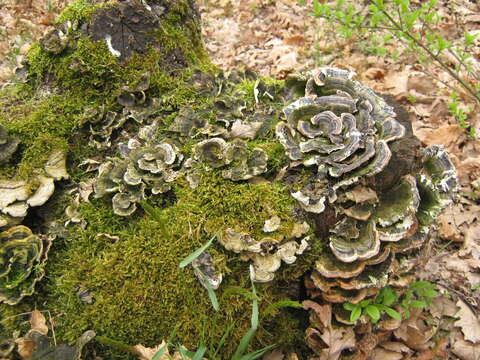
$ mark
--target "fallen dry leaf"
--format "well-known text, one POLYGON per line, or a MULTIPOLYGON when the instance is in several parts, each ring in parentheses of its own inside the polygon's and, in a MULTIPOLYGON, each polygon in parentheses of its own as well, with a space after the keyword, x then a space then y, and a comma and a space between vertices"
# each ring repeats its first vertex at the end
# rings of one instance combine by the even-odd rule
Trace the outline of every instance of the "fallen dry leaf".
POLYGON ((420 72, 411 72, 408 77, 407 84, 407 90, 414 90, 422 94, 427 95, 436 93, 438 90, 432 78, 420 72))
POLYGON ((459 312, 455 315, 460 318, 455 322, 455 326, 460 327, 464 336, 466 340, 470 341, 475 344, 480 343, 480 322, 477 316, 473 312, 470 308, 463 300, 459 299, 456 304, 459 308, 459 312))
MULTIPOLYGON (((153 348, 149 348, 144 346, 140 344, 138 344, 133 347, 139 357, 139 360, 152 360, 153 356, 164 346, 165 346, 165 342, 163 340, 162 343, 158 345, 153 348)), ((166 350, 164 354, 164 355, 161 356, 159 360, 167 360, 168 358, 168 350, 166 350)))
POLYGON ((315 314, 322 324, 323 326, 327 328, 331 326, 332 315, 331 304, 329 304, 321 305, 315 302, 310 300, 305 300, 307 301, 303 301, 302 305, 304 306, 305 310, 313 310, 315 314))
POLYGON ((464 138, 465 134, 465 130, 457 125, 445 125, 447 126, 442 126, 436 129, 423 128, 415 130, 414 131, 415 136, 417 136, 421 142, 428 146, 431 146, 437 144, 443 144, 447 148, 451 146, 460 142, 464 138))
POLYGON ((44 335, 47 335, 48 331, 48 327, 46 324, 46 320, 42 313, 41 312, 37 310, 33 310, 31 314, 30 321, 29 320, 30 324, 32 330, 35 330, 44 335))
POLYGON ((384 79, 384 87, 391 95, 395 96, 399 96, 406 95, 408 91, 408 86, 407 86, 409 75, 409 70, 406 69, 402 71, 388 71, 384 79))
POLYGON ((356 345, 355 335, 351 327, 342 327, 334 329, 330 327, 323 332, 321 332, 313 328, 308 328, 306 332, 306 341, 310 348, 318 355, 320 360, 335 360, 339 359, 343 350, 352 348, 356 345), (326 349, 324 344, 326 344, 326 349))
POLYGON ((402 353, 400 353, 380 348, 376 348, 375 350, 374 348, 371 358, 371 360, 399 360, 403 359, 403 357, 402 353))
POLYGON ((456 305, 455 302, 449 299, 445 296, 438 296, 433 299, 431 305, 429 306, 429 310, 432 315, 437 318, 440 318, 444 316, 455 317, 459 309, 456 305))
POLYGON ((17 339, 15 341, 17 344, 17 350, 16 350, 22 359, 31 359, 36 346, 34 341, 30 340, 25 336, 17 339))
POLYGON ((453 345, 452 350, 453 354, 457 355, 461 360, 480 360, 480 344, 475 345, 470 342, 463 340, 457 340, 453 345))

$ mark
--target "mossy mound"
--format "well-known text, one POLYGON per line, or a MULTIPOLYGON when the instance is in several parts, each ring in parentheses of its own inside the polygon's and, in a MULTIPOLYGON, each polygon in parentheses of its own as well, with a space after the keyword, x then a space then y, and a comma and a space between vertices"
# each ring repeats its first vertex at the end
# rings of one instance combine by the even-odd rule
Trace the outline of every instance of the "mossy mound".
MULTIPOLYGON (((285 184, 274 178, 286 159, 283 148, 275 139, 273 130, 285 101, 284 82, 259 78, 251 74, 230 75, 222 73, 211 65, 200 37, 199 16, 191 0, 163 0, 147 1, 152 11, 157 11, 157 29, 131 31, 137 42, 130 53, 118 56, 118 39, 110 38, 101 23, 113 23, 117 13, 122 26, 129 11, 145 14, 142 2, 133 0, 101 2, 78 0, 61 14, 55 30, 32 47, 27 57, 27 76, 24 81, 0 92, 0 123, 20 141, 20 148, 1 170, 2 177, 30 178, 44 165, 53 150, 68 151, 68 168, 72 182, 58 183, 54 197, 37 212, 31 212, 25 221, 35 233, 47 233, 55 237, 44 279, 37 287, 37 293, 15 306, 0 305, 3 335, 10 336, 14 330, 29 328, 24 317, 15 315, 37 308, 48 311, 55 320, 57 341, 73 342, 86 330, 130 344, 141 343, 152 346, 168 338, 173 329, 178 328, 173 340, 193 349, 200 344, 199 338, 214 347, 231 324, 236 324, 219 356, 227 359, 250 326, 251 299, 244 295, 251 287, 248 263, 216 242, 209 249, 217 269, 224 274, 224 280, 217 292, 221 309, 215 312, 205 291, 190 267, 181 270, 178 265, 181 260, 212 237, 228 227, 260 238, 265 221, 277 215, 281 220, 280 234, 290 234, 294 223, 303 220, 285 184), (121 95, 139 86, 145 76, 150 83, 143 93, 147 99, 154 99, 155 110, 146 123, 158 122, 157 136, 162 140, 174 142, 183 158, 193 157, 197 138, 193 136, 172 136, 171 125, 185 108, 211 126, 238 118, 264 124, 257 137, 244 139, 247 150, 261 149, 268 157, 267 170, 259 181, 233 181, 224 179, 220 170, 201 165, 198 187, 191 187, 183 173, 167 193, 157 196, 147 192, 148 202, 157 208, 165 222, 161 223, 139 210, 127 219, 114 214, 109 199, 91 199, 91 203, 82 202, 78 210, 83 223, 62 227, 67 218, 63 211, 72 200, 69 190, 78 183, 93 178, 81 165, 85 160, 104 161, 108 157, 118 156, 117 145, 138 133, 141 121, 129 121, 107 134, 112 145, 96 149, 91 142, 91 133, 105 122, 104 114, 124 114, 126 110, 118 100, 121 95), (78 291, 87 291, 94 298, 91 304, 82 301, 78 291)), ((324 244, 317 242, 291 266, 283 265, 272 283, 256 286, 261 298, 260 313, 276 301, 299 297, 298 279, 312 264, 324 244)), ((264 316, 251 346, 256 348, 274 343, 299 348, 303 335, 297 316, 282 310, 264 316)), ((94 343, 95 351, 106 358, 129 359, 133 356, 94 343)))
MULTIPOLYGON (((94 329, 99 334, 128 343, 139 342, 152 345, 168 337, 173 328, 177 328, 175 339, 189 348, 196 348, 202 335, 211 344, 217 343, 229 325, 235 323, 235 329, 221 354, 231 354, 238 342, 250 326, 251 300, 232 292, 232 288, 250 289, 248 264, 215 244, 209 250, 216 262, 215 266, 225 274, 225 279, 217 293, 221 311, 215 312, 204 289, 189 267, 181 270, 178 265, 181 260, 208 240, 216 230, 230 221, 250 228, 272 213, 281 214, 293 204, 274 186, 244 184, 244 189, 233 189, 226 181, 212 175, 210 183, 195 189, 178 187, 175 192, 179 199, 175 204, 160 211, 166 223, 160 224, 146 214, 127 221, 113 214, 110 205, 99 201, 91 205, 86 204, 81 207, 82 218, 88 219, 88 227, 84 230, 78 227, 70 231, 71 239, 55 252, 47 270, 50 275, 45 291, 48 295, 47 305, 55 312, 65 314, 57 322, 59 336, 72 341, 86 329, 94 329), (83 304, 77 293, 79 288, 90 290, 94 300, 93 304, 83 304), (118 236, 120 240, 114 242, 102 233, 118 236)), ((257 335, 256 346, 274 343, 282 337, 282 344, 292 345, 302 337, 297 320, 286 313, 277 318, 267 317, 257 335), (271 332, 279 321, 288 323, 282 325, 282 333, 271 332)), ((279 291, 278 285, 257 286, 262 297, 261 310, 277 300, 287 299, 284 291, 279 291)), ((304 268, 312 264, 303 263, 304 268)))

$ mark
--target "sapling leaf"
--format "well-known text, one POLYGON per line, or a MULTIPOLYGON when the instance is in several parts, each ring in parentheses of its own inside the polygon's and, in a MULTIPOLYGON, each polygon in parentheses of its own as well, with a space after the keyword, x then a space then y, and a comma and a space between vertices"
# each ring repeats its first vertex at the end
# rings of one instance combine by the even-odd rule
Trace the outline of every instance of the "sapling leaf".
POLYGON ((354 323, 358 320, 361 315, 362 311, 362 308, 360 306, 356 306, 353 310, 350 315, 350 322, 354 323))
POLYGON ((353 309, 357 306, 349 302, 345 302, 344 304, 343 302, 343 307, 344 309, 349 311, 353 311, 353 309))
POLYGON ((417 293, 421 296, 432 298, 436 297, 440 294, 435 290, 433 289, 425 289, 420 291, 417 293))
POLYGON ((371 303, 371 300, 364 300, 360 302, 359 305, 362 309, 363 308, 367 306, 371 303))
POLYGON ((389 306, 396 302, 397 301, 397 297, 396 295, 391 288, 387 287, 386 287, 382 289, 383 295, 382 305, 383 304, 389 306))
POLYGON ((413 282, 409 287, 409 289, 418 289, 428 287, 434 286, 435 285, 427 281, 415 281, 417 282, 413 282))
POLYGON ((414 308, 423 308, 427 306, 427 303, 425 301, 421 300, 414 300, 410 302, 410 306, 414 308))
POLYGON ((395 310, 391 308, 387 307, 386 307, 382 310, 384 310, 386 314, 390 316, 392 318, 396 320, 401 321, 402 319, 401 315, 395 310))
POLYGON ((212 243, 216 236, 215 234, 208 242, 199 248, 189 255, 183 260, 180 262, 179 267, 182 268, 188 265, 194 260, 209 247, 212 243))
POLYGON ((365 308, 365 312, 369 315, 373 322, 377 322, 380 318, 380 312, 378 308, 374 305, 369 305, 365 308))

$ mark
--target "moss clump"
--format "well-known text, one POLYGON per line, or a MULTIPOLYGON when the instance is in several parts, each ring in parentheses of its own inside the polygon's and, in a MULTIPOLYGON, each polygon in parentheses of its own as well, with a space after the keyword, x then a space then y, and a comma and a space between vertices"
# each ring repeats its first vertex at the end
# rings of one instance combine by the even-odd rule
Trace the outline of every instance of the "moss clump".
MULTIPOLYGON (((213 172, 202 177, 201 185, 195 189, 179 186, 175 189, 176 203, 161 210, 161 216, 167 221, 163 225, 147 216, 131 219, 123 219, 114 215, 109 204, 104 202, 81 205, 81 214, 88 223, 87 229, 77 228, 71 232, 72 240, 54 251, 54 256, 48 264, 49 282, 46 292, 48 296, 47 303, 52 312, 64 314, 59 320, 57 330, 60 336, 72 341, 83 331, 90 328, 103 335, 126 342, 140 342, 152 345, 168 337, 172 329, 177 326, 177 340, 191 349, 197 346, 201 332, 208 341, 218 341, 229 324, 236 322, 236 329, 223 353, 224 358, 231 352, 250 325, 251 304, 249 299, 238 296, 222 296, 223 292, 231 286, 249 287, 248 265, 233 254, 227 252, 219 245, 215 245, 209 250, 214 257, 217 266, 225 275, 224 282, 218 291, 220 310, 217 314, 212 308, 205 290, 198 281, 190 268, 180 269, 178 265, 180 261, 221 229, 231 226, 255 233, 261 228, 265 219, 275 214, 287 220, 292 211, 292 201, 280 184, 236 184, 223 179, 217 173, 213 172), (77 285, 91 290, 96 302, 90 305, 82 304, 77 294, 77 285), (120 240, 116 242, 97 236, 100 232, 119 236, 120 240)), ((267 329, 272 325, 266 322, 266 328, 259 330, 257 341, 263 344, 276 342, 277 333, 273 334, 267 329)), ((267 300, 264 306, 282 295, 275 286, 270 285, 258 288, 267 300)), ((293 330, 296 325, 293 320, 288 328, 293 330)), ((291 337, 287 330, 285 337, 291 337)), ((290 342, 299 338, 293 337, 290 342)))
POLYGON ((262 182, 255 184, 246 182, 238 183, 229 180, 223 179, 220 173, 212 170, 211 172, 202 174, 199 187, 192 189, 188 186, 182 187, 177 187, 176 192, 177 201, 175 208, 189 215, 185 220, 196 218, 202 223, 205 230, 210 236, 230 227, 239 232, 246 232, 259 239, 264 236, 262 229, 264 222, 274 216, 278 216, 283 221, 279 232, 284 232, 286 237, 294 221, 292 217, 295 201, 280 182, 262 182))
MULTIPOLYGON (((265 221, 275 215, 281 217, 282 223, 279 233, 290 234, 293 224, 294 200, 280 182, 260 183, 236 183, 222 178, 220 172, 205 170, 196 189, 191 188, 181 178, 166 198, 152 197, 150 203, 162 209, 161 216, 166 219, 166 226, 143 214, 127 219, 114 215, 108 199, 80 205, 80 213, 88 226, 72 225, 67 238, 57 237, 51 250, 45 280, 39 284, 37 296, 25 299, 23 305, 7 308, 0 304, 1 316, 9 316, 30 310, 35 306, 49 311, 56 320, 56 334, 59 341, 73 342, 86 330, 91 329, 102 335, 131 344, 140 343, 152 346, 167 338, 174 327, 179 327, 175 341, 194 349, 202 333, 208 343, 216 344, 230 324, 235 323, 235 329, 219 356, 227 359, 250 326, 251 300, 242 296, 229 294, 227 290, 233 287, 250 288, 248 264, 216 243, 209 249, 214 258, 216 267, 225 274, 225 279, 217 294, 220 301, 220 312, 214 312, 207 295, 190 268, 180 269, 177 265, 183 258, 220 231, 228 227, 247 232, 258 239, 264 235, 261 230, 265 221), (91 290, 94 304, 83 304, 77 293, 79 288, 91 290), (119 236, 120 240, 114 242, 100 233, 119 236)), ((142 54, 136 54, 122 61, 112 55, 104 41, 95 42, 77 27, 71 31, 67 47, 58 54, 49 53, 36 43, 28 53, 29 75, 27 84, 17 85, 14 90, 0 92, 0 123, 21 140, 21 150, 1 174, 29 177, 37 167, 42 167, 50 152, 59 148, 69 151, 69 169, 75 181, 84 180, 88 175, 79 170, 78 163, 94 155, 104 159, 115 151, 108 149, 100 153, 88 146, 90 124, 89 109, 102 109, 119 113, 123 110, 116 100, 126 86, 133 86, 146 74, 150 75, 150 85, 146 93, 148 99, 156 98, 158 106, 157 116, 165 118, 158 131, 163 134, 183 106, 202 110, 209 121, 215 122, 214 101, 221 95, 206 89, 199 90, 190 81, 196 69, 211 73, 216 71, 207 57, 198 29, 198 18, 189 19, 190 0, 163 0, 167 9, 159 30, 151 34, 161 46, 151 46, 142 54), (164 63, 176 58, 170 54, 182 54, 180 63, 164 63)), ((300 342, 303 336, 291 314, 282 311, 277 317, 264 318, 255 338, 254 348, 281 341, 286 345, 300 342)), ((228 95, 235 99, 247 101, 246 117, 270 114, 282 106, 278 95, 279 83, 261 80, 273 89, 275 100, 265 97, 258 104, 254 98, 255 81, 246 80, 228 90, 228 95)), ((306 253, 292 266, 283 265, 278 274, 279 282, 257 286, 263 298, 261 309, 276 301, 287 297, 278 284, 284 285, 294 277, 299 277, 314 260, 306 253)), ((103 11, 117 2, 93 5, 90 0, 78 0, 60 16, 58 23, 69 21, 81 24, 92 20, 100 6, 103 11)), ((278 120, 278 115, 272 115, 268 128, 259 140, 247 141, 249 148, 259 146, 267 152, 272 170, 283 162, 284 154, 280 145, 273 141, 273 126, 278 120)), ((59 196, 47 204, 52 214, 62 214, 66 204, 65 197, 59 196)), ((126 359, 131 356, 100 347, 105 358, 126 359)), ((9 336, 19 322, 10 320, 3 323, 9 336)), ((192 153, 188 139, 181 148, 185 155, 192 153)), ((321 246, 314 245, 312 255, 321 251, 321 246)), ((128 124, 128 130, 134 133, 136 124, 128 124)), ((39 230, 47 220, 38 224, 39 230)))

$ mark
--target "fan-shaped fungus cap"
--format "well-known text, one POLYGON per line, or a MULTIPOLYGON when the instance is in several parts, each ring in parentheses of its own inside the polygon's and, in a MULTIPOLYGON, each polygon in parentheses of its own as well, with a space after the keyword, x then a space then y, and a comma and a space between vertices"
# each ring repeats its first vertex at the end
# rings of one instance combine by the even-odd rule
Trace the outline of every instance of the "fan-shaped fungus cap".
MULTIPOLYGON (((385 102, 370 89, 353 80, 353 73, 335 68, 320 68, 306 83, 306 96, 299 99, 283 109, 288 122, 277 123, 276 136, 285 149, 287 156, 293 161, 302 161, 304 166, 316 166, 319 172, 323 172, 331 190, 328 199, 332 204, 344 188, 381 172, 391 159, 391 152, 387 143, 404 136, 405 129, 395 118, 395 113, 385 102)), ((313 197, 302 189, 292 193, 307 212, 320 213, 324 211, 324 203, 327 197, 313 197)), ((370 215, 364 213, 356 217, 365 221, 370 215)))
POLYGON ((195 157, 198 160, 206 163, 212 167, 217 168, 225 165, 225 151, 227 144, 225 140, 221 138, 212 138, 200 142, 196 145, 194 149, 195 157))
POLYGON ((192 261, 192 265, 194 269, 194 272, 197 277, 202 285, 207 288, 206 282, 208 282, 213 289, 218 289, 222 281, 223 277, 221 273, 217 272, 213 264, 213 259, 211 255, 207 252, 202 252, 199 256, 192 261))
POLYGON ((2 261, 0 267, 0 301, 12 305, 17 304, 22 298, 33 294, 35 284, 43 277, 44 273, 43 265, 46 260, 46 253, 49 249, 50 243, 44 244, 40 237, 34 235, 28 227, 22 225, 18 225, 0 233, 0 244, 2 261))

